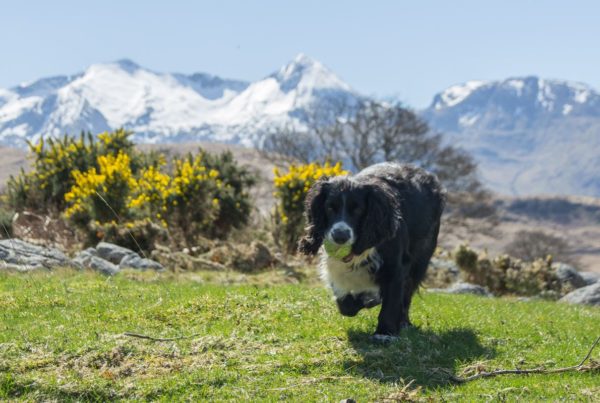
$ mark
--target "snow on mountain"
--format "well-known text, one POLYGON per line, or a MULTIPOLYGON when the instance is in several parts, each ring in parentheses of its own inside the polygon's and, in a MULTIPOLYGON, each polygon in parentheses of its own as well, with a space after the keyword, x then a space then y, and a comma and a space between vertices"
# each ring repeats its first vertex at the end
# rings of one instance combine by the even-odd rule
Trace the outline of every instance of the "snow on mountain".
MULTIPOLYGON (((301 54, 277 71, 255 82, 226 79, 202 73, 188 75, 160 73, 146 69, 129 60, 93 65, 76 75, 45 78, 8 89, 0 89, 0 145, 25 147, 25 139, 36 141, 41 137, 77 134, 83 130, 95 133, 123 127, 134 131, 134 141, 156 143, 191 141, 214 141, 252 145, 266 129, 283 125, 302 126, 306 114, 332 99, 346 103, 363 98, 321 63, 301 54)), ((600 196, 600 97, 600 93, 585 84, 531 77, 515 77, 500 81, 471 81, 450 87, 435 96, 430 107, 420 113, 434 129, 446 134, 446 141, 462 146, 471 152, 479 163, 483 180, 493 189, 502 193, 525 195, 544 193, 600 196)))
POLYGON ((132 130, 136 141, 152 143, 191 140, 208 140, 251 144, 258 132, 273 125, 288 124, 301 124, 301 114, 329 97, 357 97, 351 88, 320 63, 302 54, 278 71, 254 83, 225 79, 202 73, 189 75, 157 73, 144 68, 129 60, 93 65, 80 74, 42 79, 7 90, 0 90, 0 144, 23 147, 26 139, 35 141, 44 136, 58 136, 64 133, 78 134, 81 130, 96 132, 123 127, 132 130))
POLYGON ((450 87, 435 96, 430 107, 421 113, 434 129, 446 134, 446 140, 450 143, 462 146, 473 154, 478 161, 484 181, 498 192, 519 195, 544 194, 566 194, 600 196, 600 102, 600 93, 589 86, 584 84, 557 80, 547 80, 536 77, 524 77, 490 82, 474 81, 450 87))

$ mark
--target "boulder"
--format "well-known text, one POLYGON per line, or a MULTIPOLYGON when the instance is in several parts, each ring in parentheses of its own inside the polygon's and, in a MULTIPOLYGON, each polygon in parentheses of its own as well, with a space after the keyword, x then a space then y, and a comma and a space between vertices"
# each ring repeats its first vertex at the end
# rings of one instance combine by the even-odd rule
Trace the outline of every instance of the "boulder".
POLYGON ((556 263, 551 266, 555 270, 556 278, 560 281, 563 288, 568 289, 575 289, 583 287, 586 285, 586 281, 582 277, 580 274, 574 267, 564 263, 556 263))
POLYGON ((586 284, 587 285, 591 285, 600 282, 600 273, 596 272, 579 272, 580 276, 582 277, 586 284))
POLYGON ((164 267, 159 262, 146 258, 139 257, 138 255, 125 255, 122 259, 119 264, 119 269, 153 270, 158 271, 163 271, 164 267))
POLYGON ((3 266, 23 269, 19 271, 27 271, 31 269, 43 268, 50 269, 61 267, 77 267, 63 252, 56 249, 36 245, 17 239, 0 240, 0 261, 4 262, 3 266))
POLYGON ((444 289, 435 289, 435 291, 453 294, 470 294, 488 297, 492 297, 494 295, 489 292, 487 288, 479 285, 463 282, 457 282, 448 288, 444 289))
POLYGON ((138 256, 137 253, 127 248, 121 246, 106 242, 100 242, 96 247, 97 256, 110 262, 116 265, 120 264, 120 263, 125 256, 132 255, 138 256))
POLYGON ((595 283, 575 290, 566 295, 560 299, 560 301, 569 303, 578 304, 582 304, 600 306, 600 281, 595 283))
POLYGON ((97 251, 93 248, 88 248, 84 250, 79 252, 74 256, 73 261, 75 263, 83 268, 89 268, 90 261, 92 256, 98 256, 97 251))
POLYGON ((91 256, 89 259, 89 263, 86 267, 104 274, 109 275, 113 275, 117 274, 120 270, 118 266, 108 261, 97 256, 91 256))

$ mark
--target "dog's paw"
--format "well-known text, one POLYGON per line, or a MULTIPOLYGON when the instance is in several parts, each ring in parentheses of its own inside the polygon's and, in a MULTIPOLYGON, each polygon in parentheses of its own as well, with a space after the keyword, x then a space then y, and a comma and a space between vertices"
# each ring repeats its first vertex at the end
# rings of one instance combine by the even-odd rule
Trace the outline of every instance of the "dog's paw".
POLYGON ((380 334, 376 334, 372 336, 371 337, 371 341, 375 343, 382 344, 388 344, 398 340, 398 336, 393 336, 380 334))

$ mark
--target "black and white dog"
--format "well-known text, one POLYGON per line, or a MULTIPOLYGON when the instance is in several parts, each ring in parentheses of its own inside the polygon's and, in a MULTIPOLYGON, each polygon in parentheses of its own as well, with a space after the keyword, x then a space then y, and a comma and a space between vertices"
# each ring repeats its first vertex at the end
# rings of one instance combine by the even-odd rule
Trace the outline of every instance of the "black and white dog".
POLYGON ((401 329, 410 325, 409 310, 412 296, 423 279, 431 257, 435 250, 445 198, 443 189, 435 176, 417 167, 392 163, 382 163, 367 168, 354 176, 333 178, 320 180, 310 189, 306 199, 306 212, 307 226, 305 236, 300 240, 299 249, 303 254, 314 255, 320 250, 324 240, 340 245, 352 246, 347 256, 333 257, 322 251, 321 270, 322 278, 333 290, 340 312, 347 316, 354 316, 362 309, 382 304, 374 337, 384 339, 398 334, 401 329))

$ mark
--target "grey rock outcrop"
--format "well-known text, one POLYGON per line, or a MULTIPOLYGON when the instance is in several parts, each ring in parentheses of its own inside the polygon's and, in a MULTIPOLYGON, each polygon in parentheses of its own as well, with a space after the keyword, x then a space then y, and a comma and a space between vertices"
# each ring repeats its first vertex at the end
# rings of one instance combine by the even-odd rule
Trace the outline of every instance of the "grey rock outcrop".
POLYGON ((591 285, 600 282, 600 273, 598 272, 579 272, 580 276, 582 277, 586 284, 587 285, 591 285))
POLYGON ((97 256, 97 251, 93 248, 88 248, 84 250, 79 252, 74 256, 73 261, 74 262, 78 265, 82 267, 82 268, 89 267, 89 264, 92 257, 97 256))
POLYGON ((113 275, 117 274, 120 270, 118 266, 108 261, 97 256, 91 256, 88 263, 86 267, 104 274, 109 275, 113 275))
POLYGON ((127 248, 121 246, 106 242, 101 242, 97 244, 95 249, 97 253, 97 256, 110 262, 116 265, 120 264, 124 257, 129 256, 137 256, 137 253, 127 248))
POLYGON ((600 306, 600 282, 599 282, 583 287, 571 292, 560 299, 560 301, 569 303, 591 305, 600 306))
POLYGON ((573 289, 577 289, 586 286, 586 282, 579 273, 574 267, 564 263, 556 263, 552 265, 555 270, 556 276, 561 283, 565 286, 569 286, 573 289))
POLYGON ((143 258, 137 255, 125 255, 119 264, 119 269, 125 269, 148 270, 163 271, 164 267, 160 263, 153 260, 147 258, 143 258))
POLYGON ((42 268, 49 269, 69 267, 77 267, 63 252, 56 249, 36 245, 17 239, 0 240, 0 262, 3 262, 2 266, 22 271, 28 271, 42 268))
POLYGON ((488 291, 488 289, 482 286, 474 284, 463 282, 457 282, 448 288, 444 289, 432 289, 431 291, 441 292, 445 293, 454 294, 470 294, 488 297, 492 297, 494 295, 488 291))

